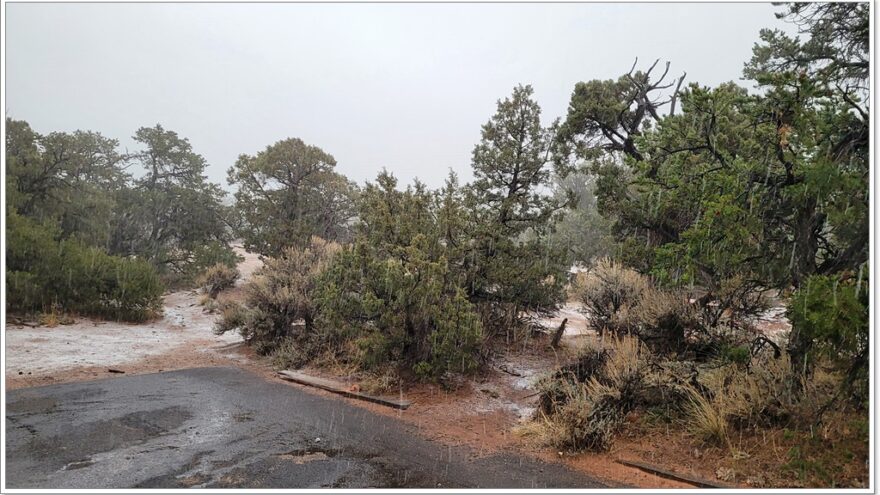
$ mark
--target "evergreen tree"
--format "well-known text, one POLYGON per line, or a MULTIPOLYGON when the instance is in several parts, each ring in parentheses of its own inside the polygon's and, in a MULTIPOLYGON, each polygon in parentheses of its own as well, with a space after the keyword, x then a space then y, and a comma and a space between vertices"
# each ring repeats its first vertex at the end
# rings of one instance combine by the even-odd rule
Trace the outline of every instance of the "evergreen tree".
POLYGON ((132 155, 132 159, 142 167, 147 173, 134 181, 131 188, 120 192, 117 200, 123 213, 117 217, 111 251, 125 255, 134 254, 144 256, 160 270, 191 280, 204 269, 218 262, 234 265, 236 257, 228 246, 229 236, 223 217, 222 200, 225 194, 219 185, 208 182, 204 172, 207 163, 202 156, 194 152, 188 140, 180 137, 175 132, 166 130, 160 124, 150 128, 140 128, 133 138, 145 147, 132 155))
POLYGON ((463 266, 467 280, 465 286, 471 301, 482 306, 485 324, 490 327, 509 326, 519 320, 523 311, 549 311, 561 301, 567 261, 563 248, 547 244, 546 238, 568 202, 550 194, 552 167, 551 161, 552 131, 541 126, 539 105, 532 99, 533 89, 529 86, 516 86, 511 97, 499 101, 496 114, 483 126, 481 141, 474 147, 472 164, 476 181, 469 187, 466 201, 472 213, 467 231, 472 241, 464 258, 463 266))
POLYGON ((348 241, 349 227, 354 215, 354 199, 356 186, 334 170, 336 159, 316 146, 307 145, 301 139, 291 138, 273 144, 254 156, 242 155, 228 172, 229 185, 238 185, 235 207, 243 218, 238 231, 248 249, 266 255, 278 255, 285 247, 306 245, 312 235, 335 241, 348 241))

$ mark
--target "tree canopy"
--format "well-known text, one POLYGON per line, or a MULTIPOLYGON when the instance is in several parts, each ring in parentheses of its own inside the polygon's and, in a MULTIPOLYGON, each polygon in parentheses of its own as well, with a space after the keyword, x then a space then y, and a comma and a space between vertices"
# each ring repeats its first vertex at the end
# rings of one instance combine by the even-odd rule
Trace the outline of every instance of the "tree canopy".
POLYGON ((354 198, 357 186, 335 171, 336 160, 330 154, 295 137, 276 142, 254 156, 242 154, 228 173, 228 183, 237 187, 235 208, 242 217, 238 232, 247 248, 265 255, 276 255, 289 246, 302 246, 314 235, 329 240, 344 241, 348 239, 350 224, 354 215, 354 198))

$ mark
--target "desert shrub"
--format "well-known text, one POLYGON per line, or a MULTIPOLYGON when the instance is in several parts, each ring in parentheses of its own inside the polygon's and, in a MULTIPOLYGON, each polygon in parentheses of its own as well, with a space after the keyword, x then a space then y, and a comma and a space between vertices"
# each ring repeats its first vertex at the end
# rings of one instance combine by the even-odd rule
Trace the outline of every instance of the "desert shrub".
POLYGON ((607 350, 600 350, 587 347, 580 352, 575 362, 564 366, 538 382, 539 397, 537 410, 541 413, 547 415, 552 414, 556 408, 567 400, 571 390, 571 385, 577 383, 585 383, 594 375, 600 372, 608 356, 607 350))
POLYGON ((240 276, 240 273, 237 268, 228 266, 222 263, 217 263, 206 270, 197 280, 197 284, 211 299, 215 299, 220 292, 228 288, 233 286, 240 276))
POLYGON ((608 331, 616 333, 627 332, 633 329, 635 323, 631 318, 632 309, 637 305, 644 292, 650 289, 650 282, 645 276, 612 260, 606 258, 599 261, 590 272, 579 274, 573 287, 575 297, 584 305, 586 317, 592 326, 601 333, 608 331))
POLYGON ((198 304, 203 307, 206 312, 210 313, 214 313, 222 307, 219 302, 208 294, 204 294, 198 299, 198 304))
MULTIPOLYGON (((805 428, 815 424, 817 416, 835 396, 842 377, 821 370, 800 390, 794 387, 790 379, 790 363, 786 356, 765 352, 750 356, 748 363, 717 359, 707 363, 657 359, 637 337, 627 336, 612 341, 607 349, 585 349, 574 363, 561 368, 538 383, 540 395, 533 428, 540 428, 544 441, 557 447, 575 450, 606 450, 612 445, 614 436, 630 411, 656 411, 669 421, 680 422, 698 438, 708 443, 729 447, 732 432, 750 429, 787 426, 805 428)), ((729 351, 738 356, 743 352, 729 351)))
POLYGON ((680 291, 673 289, 662 289, 650 287, 643 291, 637 302, 631 305, 629 318, 633 326, 633 332, 656 352, 667 352, 680 351, 687 347, 699 342, 706 334, 705 327, 701 324, 698 311, 689 301, 687 295, 680 291))
POLYGON ((576 450, 605 451, 611 446, 614 434, 623 423, 627 414, 639 404, 646 385, 646 378, 649 371, 649 351, 636 337, 623 337, 615 340, 607 352, 588 348, 578 360, 578 365, 568 367, 538 383, 541 394, 538 413, 549 431, 547 438, 554 446, 576 450))
POLYGON ((751 357, 748 367, 736 362, 727 363, 723 361, 705 366, 700 373, 699 382, 701 389, 689 388, 690 401, 686 422, 689 429, 701 439, 720 445, 729 444, 728 433, 734 430, 780 426, 807 428, 814 425, 820 411, 827 407, 840 388, 842 376, 820 370, 800 388, 791 381, 791 364, 787 354, 774 357, 770 352, 751 357))
POLYGON ((256 345, 258 352, 270 355, 274 365, 279 368, 299 368, 309 363, 320 359, 320 357, 330 350, 321 335, 312 333, 308 338, 298 337, 300 338, 289 337, 282 339, 279 344, 275 342, 269 343, 257 343, 256 345))
POLYGON ((215 332, 221 333, 235 329, 261 354, 269 354, 284 345, 310 346, 319 335, 315 322, 318 310, 314 297, 318 278, 339 248, 337 244, 313 236, 307 246, 303 248, 287 247, 278 258, 267 258, 264 264, 244 287, 245 295, 245 304, 228 303, 221 310, 221 317, 215 327, 215 332))
POLYGON ((590 272, 579 275, 573 285, 574 296, 583 303, 585 315, 592 326, 601 333, 608 331, 618 335, 628 334, 637 336, 655 352, 667 352, 680 351, 708 335, 697 308, 689 302, 688 296, 680 290, 656 288, 648 277, 609 259, 602 259, 590 272))
POLYGON ((161 311, 161 296, 164 290, 154 268, 144 260, 111 256, 99 249, 87 246, 75 239, 60 239, 57 229, 48 225, 42 225, 11 212, 7 217, 6 274, 7 309, 11 311, 32 312, 59 308, 64 311, 128 321, 145 321, 161 311))
POLYGON ((248 312, 245 306, 237 302, 231 301, 220 304, 220 317, 215 323, 213 330, 216 335, 221 335, 227 332, 242 328, 248 322, 248 312))

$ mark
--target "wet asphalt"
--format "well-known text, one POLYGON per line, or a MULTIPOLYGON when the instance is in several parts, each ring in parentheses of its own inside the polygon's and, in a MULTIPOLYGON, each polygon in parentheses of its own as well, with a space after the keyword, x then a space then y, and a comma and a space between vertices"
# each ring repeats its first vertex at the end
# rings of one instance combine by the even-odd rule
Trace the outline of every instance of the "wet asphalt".
POLYGON ((432 488, 582 488, 604 487, 599 481, 560 465, 507 453, 480 457, 467 446, 451 447, 421 438, 413 425, 351 405, 346 402, 312 394, 279 382, 273 382, 237 368, 202 368, 17 390, 6 393, 6 487, 11 488, 432 488))

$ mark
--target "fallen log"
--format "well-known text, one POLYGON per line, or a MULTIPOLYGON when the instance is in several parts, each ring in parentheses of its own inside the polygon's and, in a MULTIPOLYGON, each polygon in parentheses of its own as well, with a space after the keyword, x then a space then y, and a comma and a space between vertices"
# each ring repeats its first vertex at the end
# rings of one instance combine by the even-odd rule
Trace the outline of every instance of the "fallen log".
POLYGON ((283 379, 297 383, 322 389, 348 397, 366 401, 398 409, 405 410, 411 405, 411 401, 393 399, 365 394, 358 391, 354 390, 342 383, 307 375, 303 373, 289 370, 278 371, 279 376, 283 379))
POLYGON ((662 477, 691 484, 701 488, 736 488, 735 486, 715 483, 704 479, 687 476, 663 469, 659 467, 644 463, 619 459, 615 461, 626 466, 636 468, 649 473, 662 477))

